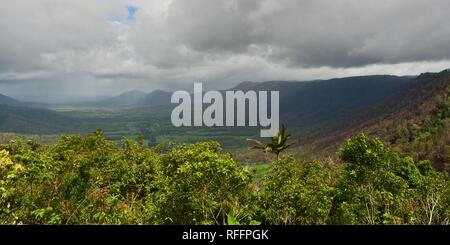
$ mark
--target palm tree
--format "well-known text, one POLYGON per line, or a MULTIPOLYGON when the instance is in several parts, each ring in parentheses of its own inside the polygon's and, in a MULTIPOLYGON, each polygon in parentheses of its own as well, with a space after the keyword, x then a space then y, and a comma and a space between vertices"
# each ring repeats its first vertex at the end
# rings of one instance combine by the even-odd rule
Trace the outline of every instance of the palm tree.
POLYGON ((276 136, 272 137, 270 143, 265 144, 260 141, 253 139, 246 139, 255 143, 255 145, 251 147, 253 148, 251 149, 258 149, 263 150, 264 153, 272 153, 276 155, 278 161, 279 159, 280 161, 280 154, 285 150, 295 144, 296 143, 287 144, 288 139, 291 137, 291 133, 286 135, 284 125, 282 125, 282 127, 279 131, 276 136))

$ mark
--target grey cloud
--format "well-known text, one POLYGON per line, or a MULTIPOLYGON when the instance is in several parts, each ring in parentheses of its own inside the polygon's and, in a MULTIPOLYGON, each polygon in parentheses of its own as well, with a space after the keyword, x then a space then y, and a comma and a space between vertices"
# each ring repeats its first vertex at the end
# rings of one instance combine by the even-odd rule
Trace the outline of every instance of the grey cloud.
POLYGON ((114 39, 114 33, 105 20, 107 13, 114 12, 108 6, 85 0, 75 1, 44 0, 34 1, 28 1, 22 0, 10 1, 2 0, 2 8, 0 8, 0 49, 1 54, 0 59, 0 71, 24 71, 32 69, 44 69, 46 68, 42 61, 42 56, 46 54, 70 50, 78 51, 89 49, 93 49, 107 45, 114 39))
POLYGON ((208 88, 227 88, 243 80, 255 81, 284 79, 295 80, 321 79, 339 76, 390 73, 402 75, 450 67, 450 26, 448 20, 449 0, 334 0, 127 0, 101 1, 83 0, 71 1, 49 0, 1 0, 0 14, 0 93, 20 93, 25 90, 31 90, 35 99, 59 95, 63 101, 64 96, 116 94, 126 89, 140 89, 144 90, 185 88, 195 81, 205 81, 208 88), (127 16, 125 6, 130 4, 139 8, 134 20, 125 22, 111 22, 111 16, 127 16))
POLYGON ((44 71, 32 71, 30 72, 22 72, 20 73, 14 72, 0 73, 0 81, 25 81, 32 78, 43 77, 49 76, 50 75, 48 72, 44 71))
POLYGON ((210 0, 206 1, 197 0, 191 1, 175 0, 170 7, 168 22, 177 40, 188 45, 195 50, 205 52, 224 52, 241 53, 246 52, 251 45, 269 46, 273 49, 269 58, 279 62, 285 61, 290 65, 308 67, 330 66, 335 67, 351 67, 379 63, 396 63, 416 61, 449 59, 450 55, 450 27, 447 23, 447 14, 450 7, 450 2, 445 0, 420 1, 402 0, 392 1, 388 0, 374 1, 349 0, 331 1, 320 0, 314 1, 280 0, 250 1, 240 1, 235 4, 228 4, 233 1, 210 0))
POLYGON ((92 76, 99 79, 144 79, 148 76, 144 74, 130 73, 91 73, 92 76))

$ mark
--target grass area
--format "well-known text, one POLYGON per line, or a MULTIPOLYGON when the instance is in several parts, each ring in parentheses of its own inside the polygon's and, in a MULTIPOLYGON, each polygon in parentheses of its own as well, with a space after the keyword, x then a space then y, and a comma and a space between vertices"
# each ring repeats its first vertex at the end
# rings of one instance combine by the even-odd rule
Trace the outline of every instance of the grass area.
POLYGON ((0 144, 3 144, 8 143, 12 140, 20 139, 23 140, 34 140, 43 144, 53 144, 57 142, 60 136, 56 135, 39 135, 21 134, 4 132, 0 132, 0 144))
POLYGON ((259 182, 266 174, 269 170, 271 165, 270 163, 256 163, 258 164, 254 164, 248 165, 246 166, 253 177, 253 181, 255 182, 259 182))

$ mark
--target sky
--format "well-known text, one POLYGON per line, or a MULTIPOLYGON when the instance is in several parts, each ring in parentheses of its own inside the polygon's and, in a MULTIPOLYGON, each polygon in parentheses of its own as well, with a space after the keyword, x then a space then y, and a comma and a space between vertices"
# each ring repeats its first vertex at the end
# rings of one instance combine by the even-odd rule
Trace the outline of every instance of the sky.
POLYGON ((437 72, 450 67, 450 27, 448 20, 450 0, 334 0, 99 0, 0 0, 0 94, 5 94, 22 100, 46 102, 61 102, 115 95, 133 89, 149 92, 155 89, 173 90, 192 89, 193 82, 203 82, 205 89, 227 89, 243 81, 294 80, 302 81, 371 74, 417 75, 423 72, 437 72))

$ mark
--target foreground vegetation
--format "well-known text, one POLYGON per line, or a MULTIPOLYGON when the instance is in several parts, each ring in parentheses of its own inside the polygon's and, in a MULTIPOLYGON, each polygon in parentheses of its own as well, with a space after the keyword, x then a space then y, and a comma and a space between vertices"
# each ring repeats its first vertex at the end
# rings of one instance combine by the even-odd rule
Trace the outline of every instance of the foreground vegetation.
POLYGON ((14 141, 0 146, 0 223, 5 224, 233 224, 365 224, 448 224, 450 215, 450 181, 448 175, 434 170, 429 161, 416 162, 410 157, 401 157, 384 146, 379 140, 360 134, 347 141, 340 149, 339 154, 342 163, 322 162, 302 162, 288 155, 270 164, 265 174, 256 178, 248 168, 237 163, 230 154, 224 153, 217 142, 209 142, 181 145, 169 144, 150 148, 126 139, 120 144, 105 139, 101 132, 84 137, 75 135, 62 137, 57 144, 45 146, 32 142, 14 141))

